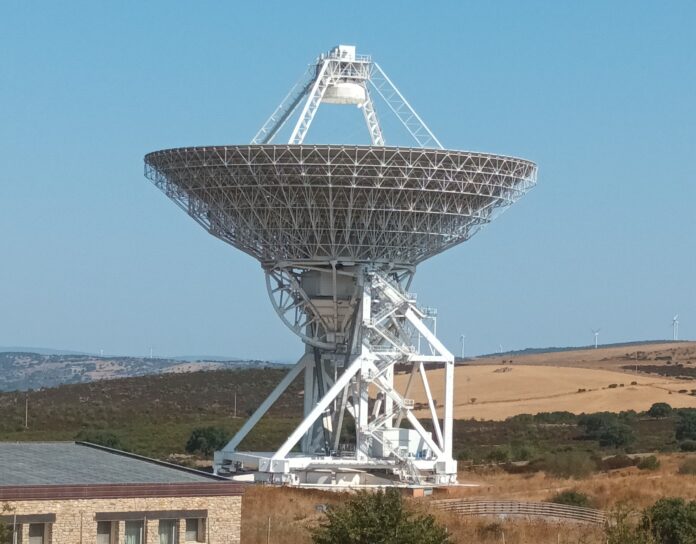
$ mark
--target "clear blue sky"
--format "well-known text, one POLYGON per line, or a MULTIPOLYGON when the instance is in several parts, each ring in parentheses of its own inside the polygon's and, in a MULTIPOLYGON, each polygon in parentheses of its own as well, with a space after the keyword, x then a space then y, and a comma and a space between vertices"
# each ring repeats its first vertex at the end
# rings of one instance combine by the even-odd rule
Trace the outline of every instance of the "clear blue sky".
MULTIPOLYGON (((151 345, 157 355, 212 354, 294 361, 303 346, 280 322, 267 299, 263 275, 256 261, 207 234, 143 177, 143 154, 172 146, 247 143, 314 56, 338 43, 357 44, 360 52, 373 54, 447 147, 510 154, 536 160, 540 169, 539 185, 510 210, 468 242, 421 265, 414 286, 421 302, 439 308, 438 332, 452 351, 458 351, 460 333, 466 333, 469 354, 528 347, 590 344, 592 328, 601 327, 602 343, 671 337, 671 315, 680 313, 681 336, 696 339, 696 4, 692 2, 314 2, 5 2, 0 6, 0 345, 47 346, 113 354, 147 354, 151 345)), ((360 114, 350 110, 346 124, 346 142, 361 130, 360 114)), ((321 110, 314 141, 327 137, 332 114, 321 110)))

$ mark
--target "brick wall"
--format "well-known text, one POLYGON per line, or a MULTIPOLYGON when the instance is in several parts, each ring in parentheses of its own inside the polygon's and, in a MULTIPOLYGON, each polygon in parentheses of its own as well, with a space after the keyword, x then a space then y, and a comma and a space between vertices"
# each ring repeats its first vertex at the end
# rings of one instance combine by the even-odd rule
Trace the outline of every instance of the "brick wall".
MULTIPOLYGON (((236 544, 240 543, 241 519, 241 495, 232 496, 164 497, 89 499, 0 500, 0 504, 7 504, 11 510, 3 514, 14 515, 56 514, 56 521, 52 525, 52 544, 95 544, 97 527, 95 516, 96 512, 127 512, 207 510, 206 539, 207 544, 236 544)), ((158 544, 159 540, 157 535, 159 519, 146 520, 146 544, 158 544)), ((185 522, 179 522, 179 542, 183 544, 185 522)), ((123 542, 124 522, 119 522, 119 542, 123 542)), ((29 530, 26 523, 23 527, 24 534, 29 530)))

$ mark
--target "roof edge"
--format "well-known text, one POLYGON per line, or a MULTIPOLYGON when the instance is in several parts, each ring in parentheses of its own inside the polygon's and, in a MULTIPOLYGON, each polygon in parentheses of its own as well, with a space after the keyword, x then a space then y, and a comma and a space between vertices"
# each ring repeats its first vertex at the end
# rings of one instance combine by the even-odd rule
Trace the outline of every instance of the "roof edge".
POLYGON ((81 446, 88 447, 117 455, 145 462, 191 474, 217 481, 231 481, 230 479, 222 476, 192 468, 179 465, 130 452, 116 449, 105 446, 84 441, 75 441, 74 444, 81 446))
POLYGON ((181 497, 226 497, 243 495, 248 484, 229 481, 223 482, 180 483, 160 484, 86 484, 64 485, 20 485, 0 486, 0 500, 4 501, 23 500, 82 500, 105 499, 181 497))

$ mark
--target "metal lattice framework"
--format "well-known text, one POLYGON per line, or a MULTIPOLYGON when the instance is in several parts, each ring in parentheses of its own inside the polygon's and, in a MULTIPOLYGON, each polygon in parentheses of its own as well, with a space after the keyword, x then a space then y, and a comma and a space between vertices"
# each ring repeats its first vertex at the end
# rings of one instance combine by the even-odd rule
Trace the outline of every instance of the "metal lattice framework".
POLYGON ((419 308, 408 290, 418 263, 464 241, 535 185, 537 166, 528 160, 491 154, 446 150, 387 76, 370 57, 356 55, 353 46, 339 46, 318 58, 261 128, 250 145, 179 148, 154 152, 145 156, 146 176, 210 233, 259 260, 265 272, 269 297, 278 315, 306 344, 305 354, 223 449, 215 454, 214 467, 219 474, 252 469, 259 480, 294 484, 310 482, 312 471, 330 470, 335 483, 345 477, 344 470, 387 473, 405 483, 449 484, 456 481, 456 463, 452 455, 454 357, 426 325, 435 312, 419 308), (243 440, 294 379, 304 375, 304 420, 275 452, 247 452, 238 450, 243 440), (319 106, 324 102, 357 105, 362 111, 372 146, 302 145, 319 106), (419 145, 415 148, 386 146, 371 91, 385 103, 419 145), (427 430, 415 416, 410 386, 419 378, 426 394, 431 430, 427 430), (431 364, 444 365, 444 399, 433 399, 426 369, 431 364), (405 391, 396 391, 393 372, 397 363, 411 367, 405 391), (273 139, 299 109, 288 144, 272 144, 273 139), (345 439, 344 417, 355 420, 354 436, 345 439))
POLYGON ((413 265, 471 237, 479 228, 492 220, 495 212, 510 205, 535 184, 537 166, 526 160, 496 155, 445 150, 350 146, 252 145, 187 148, 159 151, 146 156, 146 175, 211 233, 263 262, 286 261, 348 261, 413 265))

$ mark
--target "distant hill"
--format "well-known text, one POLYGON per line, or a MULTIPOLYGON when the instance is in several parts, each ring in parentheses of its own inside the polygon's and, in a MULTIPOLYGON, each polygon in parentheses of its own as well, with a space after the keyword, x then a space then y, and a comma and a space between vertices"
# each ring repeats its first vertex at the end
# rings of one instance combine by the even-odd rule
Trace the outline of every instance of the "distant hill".
MULTIPOLYGON (((560 352, 589 350, 597 349, 593 345, 578 346, 556 347, 555 346, 542 348, 526 348, 519 350, 513 350, 479 355, 477 358, 496 357, 503 355, 523 355, 542 354, 560 352)), ((645 345, 660 345, 669 343, 669 340, 645 340, 641 341, 635 341, 615 343, 605 344, 599 344, 598 349, 622 347, 631 347, 645 345)), ((673 343, 678 343, 681 341, 676 341, 673 343)))
POLYGON ((65 350, 49 348, 18 346, 0 346, 0 353, 11 352, 33 353, 43 355, 90 355, 90 353, 70 350, 65 350))
MULTIPOLYGON (((192 429, 201 426, 214 425, 224 428, 231 436, 287 373, 287 365, 280 368, 238 368, 186 373, 169 373, 64 385, 31 392, 0 392, 0 441, 46 441, 75 439, 82 430, 113 433, 123 440, 124 448, 146 455, 165 459, 172 452, 182 452, 192 429), (24 429, 25 407, 28 407, 28 429, 24 429)), ((267 451, 270 446, 279 446, 302 415, 302 380, 300 376, 270 410, 267 420, 246 441, 250 450, 267 451)))
POLYGON ((155 374, 191 372, 202 370, 284 367, 278 363, 259 360, 224 360, 186 359, 123 357, 101 357, 87 354, 71 353, 56 353, 44 349, 44 353, 20 351, 0 351, 0 391, 9 391, 47 388, 65 384, 87 383, 107 379, 132 377, 155 374))

